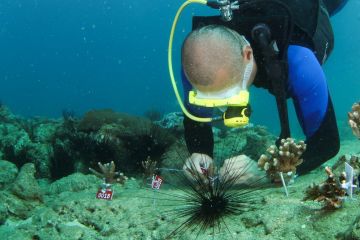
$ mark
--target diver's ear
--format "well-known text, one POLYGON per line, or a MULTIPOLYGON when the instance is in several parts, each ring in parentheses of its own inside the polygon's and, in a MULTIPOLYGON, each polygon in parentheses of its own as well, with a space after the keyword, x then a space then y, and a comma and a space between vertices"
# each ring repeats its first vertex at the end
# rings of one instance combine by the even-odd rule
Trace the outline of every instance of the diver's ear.
POLYGON ((253 58, 253 51, 250 45, 245 45, 243 48, 243 58, 244 62, 247 62, 252 60, 253 58))

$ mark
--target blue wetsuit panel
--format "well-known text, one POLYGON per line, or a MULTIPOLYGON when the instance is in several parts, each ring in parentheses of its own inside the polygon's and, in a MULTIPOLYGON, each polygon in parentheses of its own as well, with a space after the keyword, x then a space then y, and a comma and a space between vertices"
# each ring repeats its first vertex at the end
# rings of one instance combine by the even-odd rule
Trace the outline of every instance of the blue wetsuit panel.
MULTIPOLYGON (((310 49, 300 46, 290 45, 288 49, 289 80, 288 85, 288 93, 293 99, 297 116, 304 133, 307 138, 311 137, 320 126, 326 113, 328 98, 328 91, 325 76, 321 66, 317 60, 314 54, 310 49)), ((188 99, 188 93, 193 88, 182 71, 182 80, 184 91, 184 102, 187 109, 192 113, 200 117, 210 117, 212 114, 212 108, 199 107, 189 104, 188 99)))
POLYGON ((288 49, 288 60, 289 72, 288 93, 293 99, 297 116, 304 133, 307 138, 311 137, 320 126, 326 113, 328 102, 328 90, 325 76, 321 66, 317 60, 313 52, 308 48, 292 45, 288 49))

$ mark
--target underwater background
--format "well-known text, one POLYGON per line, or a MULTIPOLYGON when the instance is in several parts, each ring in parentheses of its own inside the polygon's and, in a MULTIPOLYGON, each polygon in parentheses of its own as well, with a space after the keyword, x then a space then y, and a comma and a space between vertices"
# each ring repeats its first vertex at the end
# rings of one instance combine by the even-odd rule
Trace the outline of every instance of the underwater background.
MULTIPOLYGON (((10 107, 14 113, 26 116, 44 116, 55 117, 60 116, 63 109, 71 109, 79 116, 90 109, 109 108, 123 112, 140 115, 149 109, 157 109, 162 112, 180 111, 170 84, 167 63, 167 50, 170 28, 177 9, 182 1, 157 0, 153 1, 116 1, 112 0, 100 1, 91 0, 63 1, 28 0, 24 1, 14 0, 2 0, 0 6, 0 100, 10 107)), ((357 70, 360 64, 360 50, 358 46, 360 39, 360 0, 351 0, 344 9, 332 18, 335 35, 335 49, 324 67, 336 112, 340 120, 346 118, 346 112, 350 110, 351 104, 358 99, 360 84, 357 74, 357 70)), ((252 122, 269 126, 275 133, 278 128, 277 112, 274 99, 265 90, 253 88, 251 97, 254 113, 252 122)), ((180 72, 179 52, 182 41, 191 28, 191 15, 214 14, 218 11, 196 4, 186 9, 180 20, 175 36, 174 51, 174 67, 176 73, 180 72)), ((292 117, 292 125, 299 133, 297 119, 292 117)), ((176 78, 181 89, 179 73, 176 78)))

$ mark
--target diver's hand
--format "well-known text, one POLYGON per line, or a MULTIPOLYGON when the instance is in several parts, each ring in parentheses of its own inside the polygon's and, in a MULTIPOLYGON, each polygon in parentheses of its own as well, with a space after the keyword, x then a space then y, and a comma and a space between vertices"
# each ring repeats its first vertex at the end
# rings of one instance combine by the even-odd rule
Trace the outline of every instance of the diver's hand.
POLYGON ((186 176, 190 179, 195 179, 199 178, 199 177, 205 181, 207 180, 207 176, 213 176, 214 169, 213 166, 213 159, 209 156, 205 154, 197 153, 193 153, 190 157, 186 159, 183 169, 185 172, 186 176))
POLYGON ((259 183, 264 183, 268 181, 264 172, 259 170, 256 162, 251 159, 245 155, 239 155, 225 160, 223 165, 220 169, 219 175, 222 181, 233 181, 233 184, 238 184, 255 185, 259 183))

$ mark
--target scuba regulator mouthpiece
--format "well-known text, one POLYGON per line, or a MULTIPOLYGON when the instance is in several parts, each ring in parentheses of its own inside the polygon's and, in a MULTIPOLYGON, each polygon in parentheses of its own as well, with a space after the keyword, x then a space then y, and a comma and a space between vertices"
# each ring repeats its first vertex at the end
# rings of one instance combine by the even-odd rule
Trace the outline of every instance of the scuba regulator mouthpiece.
POLYGON ((215 1, 207 1, 207 5, 212 8, 221 10, 220 11, 221 17, 222 20, 227 22, 232 20, 233 16, 233 10, 238 9, 239 9, 238 1, 236 0, 217 0, 215 1))

